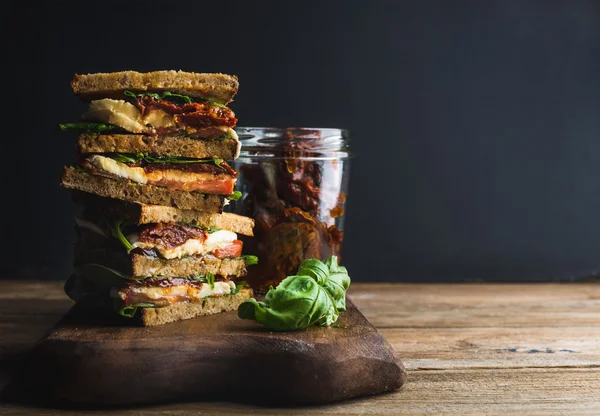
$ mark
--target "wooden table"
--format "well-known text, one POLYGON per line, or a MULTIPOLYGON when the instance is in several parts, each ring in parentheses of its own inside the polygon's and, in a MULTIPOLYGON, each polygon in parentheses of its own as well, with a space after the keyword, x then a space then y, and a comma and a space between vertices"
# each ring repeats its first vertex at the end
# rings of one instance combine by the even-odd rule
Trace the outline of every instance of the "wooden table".
MULTIPOLYGON (((359 308, 392 344, 409 371, 409 379, 402 391, 320 407, 279 409, 228 403, 187 403, 144 408, 89 412, 43 409, 6 403, 0 404, 0 414, 32 415, 95 414, 143 415, 242 414, 406 414, 411 415, 437 413, 462 415, 483 414, 537 414, 600 415, 600 283, 590 282, 571 284, 352 284, 350 296, 359 308)), ((29 348, 72 304, 63 294, 61 282, 32 282, 0 281, 0 389, 6 384, 18 355, 29 348)))

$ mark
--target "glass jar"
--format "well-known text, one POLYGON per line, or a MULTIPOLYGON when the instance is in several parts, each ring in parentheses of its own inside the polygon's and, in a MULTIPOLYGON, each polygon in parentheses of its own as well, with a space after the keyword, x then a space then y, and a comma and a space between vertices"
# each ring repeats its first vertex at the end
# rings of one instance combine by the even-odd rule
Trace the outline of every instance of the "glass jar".
POLYGON ((348 135, 346 130, 326 128, 290 128, 236 127, 242 145, 240 156, 234 163, 234 167, 239 173, 236 189, 242 192, 242 197, 231 205, 232 211, 255 219, 254 237, 244 238, 244 253, 258 256, 259 263, 248 268, 247 282, 257 291, 264 293, 271 285, 275 286, 286 277, 295 274, 301 262, 307 258, 318 258, 324 260, 333 255, 340 257, 342 248, 344 216, 349 176, 350 151, 348 145, 348 135))

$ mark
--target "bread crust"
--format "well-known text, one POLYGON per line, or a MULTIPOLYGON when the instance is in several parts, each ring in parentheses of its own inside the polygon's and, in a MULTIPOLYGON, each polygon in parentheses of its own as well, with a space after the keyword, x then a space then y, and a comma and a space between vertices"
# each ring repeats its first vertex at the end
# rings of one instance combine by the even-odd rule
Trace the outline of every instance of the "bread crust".
POLYGON ((73 191, 73 200, 77 203, 83 205, 86 209, 107 214, 108 216, 122 218, 137 225, 159 223, 177 223, 184 222, 206 227, 216 227, 220 229, 232 231, 238 234, 253 236, 253 229, 255 222, 252 218, 226 212, 218 214, 193 210, 184 210, 172 207, 136 203, 110 198, 105 198, 85 192, 73 191))
POLYGON ((78 170, 72 166, 66 166, 63 171, 61 185, 64 187, 94 194, 104 197, 113 198, 133 202, 158 205, 171 206, 176 208, 203 211, 217 213, 221 213, 225 202, 225 195, 204 194, 199 192, 191 192, 163 187, 137 183, 127 180, 109 178, 78 170))
POLYGON ((205 298, 198 302, 177 303, 163 308, 140 308, 135 318, 144 326, 149 326, 160 325, 177 321, 185 320, 197 317, 237 310, 241 303, 253 296, 253 290, 248 288, 243 288, 235 295, 229 295, 205 298))
POLYGON ((83 154, 90 153, 145 153, 178 157, 185 157, 202 159, 207 158, 218 158, 226 160, 234 160, 237 156, 238 142, 234 137, 221 140, 206 140, 172 136, 152 136, 137 134, 105 134, 101 135, 86 133, 78 136, 77 145, 79 152, 83 154))
POLYGON ((151 258, 136 254, 128 255, 125 251, 119 252, 102 248, 93 248, 77 243, 74 249, 74 265, 81 266, 91 263, 98 264, 121 271, 135 277, 175 277, 188 278, 205 275, 211 273, 216 276, 231 277, 241 277, 247 274, 245 259, 241 258, 232 258, 218 259, 211 256, 207 257, 191 256, 178 259, 169 259, 151 258))
POLYGON ((129 90, 139 92, 158 92, 167 91, 192 97, 204 99, 222 104, 230 103, 238 90, 239 84, 236 76, 218 73, 198 73, 170 70, 143 73, 132 71, 124 71, 109 73, 75 74, 71 82, 72 89, 80 98, 86 101, 103 98, 113 98, 122 99, 124 91, 129 90))

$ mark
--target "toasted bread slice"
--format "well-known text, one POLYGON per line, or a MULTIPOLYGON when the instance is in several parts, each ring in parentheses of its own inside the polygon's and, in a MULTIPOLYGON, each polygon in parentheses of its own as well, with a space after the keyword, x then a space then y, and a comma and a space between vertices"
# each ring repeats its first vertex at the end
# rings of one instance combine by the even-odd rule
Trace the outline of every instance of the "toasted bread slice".
POLYGON ((189 223, 209 228, 214 227, 253 237, 253 229, 255 221, 251 218, 231 213, 224 213, 218 214, 192 210, 184 210, 166 206, 142 204, 109 198, 105 198, 89 193, 74 191, 72 195, 74 201, 82 205, 92 213, 97 212, 104 213, 111 217, 118 217, 137 224, 166 223, 189 223))
POLYGON ((225 195, 206 194, 198 192, 190 192, 158 186, 137 183, 124 179, 115 179, 92 174, 70 166, 64 167, 61 184, 64 187, 94 194, 104 197, 120 199, 127 201, 148 204, 170 206, 181 209, 197 210, 215 213, 221 213, 225 202, 225 195))
POLYGON ((134 318, 144 326, 149 326, 160 325, 177 321, 185 320, 197 317, 202 316, 237 310, 241 303, 253 296, 253 290, 248 288, 244 288, 234 295, 227 295, 215 297, 208 297, 196 302, 183 302, 160 308, 139 308, 138 312, 134 318))
POLYGON ((141 153, 157 155, 165 155, 179 157, 185 157, 202 159, 207 158, 218 158, 226 160, 235 160, 239 155, 240 141, 234 136, 220 140, 212 140, 194 139, 186 137, 170 136, 152 136, 137 134, 94 134, 86 133, 78 136, 77 143, 79 152, 83 154, 90 153, 141 153))
POLYGON ((167 91, 224 104, 230 103, 237 92, 239 84, 236 76, 217 73, 197 73, 169 70, 144 73, 133 71, 125 71, 109 73, 76 74, 71 82, 72 90, 82 99, 88 101, 103 98, 111 98, 122 99, 124 91, 128 90, 138 92, 158 92, 167 91))
POLYGON ((104 248, 92 248, 79 243, 74 247, 74 265, 81 266, 91 263, 98 264, 117 270, 127 275, 137 277, 173 277, 190 278, 198 276, 204 276, 209 273, 217 276, 230 277, 241 277, 247 275, 246 262, 243 257, 219 259, 212 256, 190 256, 177 259, 169 259, 153 258, 135 254, 130 255, 125 252, 116 251, 104 248))

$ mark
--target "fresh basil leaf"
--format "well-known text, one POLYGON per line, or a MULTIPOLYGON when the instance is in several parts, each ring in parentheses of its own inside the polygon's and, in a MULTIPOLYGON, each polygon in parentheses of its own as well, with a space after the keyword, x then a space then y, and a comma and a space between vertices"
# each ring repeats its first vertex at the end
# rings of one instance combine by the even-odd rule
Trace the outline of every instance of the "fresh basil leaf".
POLYGON ((350 283, 350 279, 345 268, 337 265, 337 258, 333 257, 324 262, 316 259, 307 259, 300 265, 297 276, 289 276, 280 283, 274 290, 271 286, 262 303, 252 298, 242 303, 238 309, 238 316, 243 319, 251 319, 259 322, 269 329, 279 331, 300 329, 313 325, 328 326, 337 321, 340 311, 346 310, 345 295, 350 283))
POLYGON ((253 255, 242 255, 241 258, 244 259, 247 266, 249 265, 253 265, 258 264, 258 257, 253 255))
POLYGON ((188 278, 191 280, 198 281, 203 283, 207 283, 208 281, 206 277, 204 276, 196 276, 188 278))
POLYGON ((298 275, 307 276, 311 277, 316 280, 318 284, 322 286, 327 280, 329 276, 329 269, 324 263, 317 259, 306 259, 300 265, 297 273, 298 275))
POLYGON ((131 244, 123 234, 121 230, 121 224, 123 223, 123 219, 119 219, 112 223, 110 221, 106 221, 110 229, 111 235, 119 240, 128 251, 132 250, 134 248, 131 244))
POLYGON ((226 198, 233 201, 241 198, 242 194, 240 191, 236 191, 230 195, 227 195, 226 198))
POLYGON ((211 272, 207 272, 205 276, 209 285, 210 285, 211 289, 214 289, 215 285, 215 276, 211 272))
POLYGON ((89 122, 76 122, 78 123, 73 123, 59 124, 60 129, 64 131, 71 130, 78 130, 82 131, 95 133, 99 133, 116 129, 119 127, 110 124, 89 122))
POLYGON ((252 319, 256 320, 271 330, 280 331, 286 331, 299 329, 314 325, 326 326, 331 324, 337 320, 339 314, 330 297, 324 289, 313 279, 307 276, 289 276, 280 283, 275 290, 269 291, 265 297, 264 302, 259 302, 252 298, 242 303, 238 309, 238 316, 243 319, 252 319))

